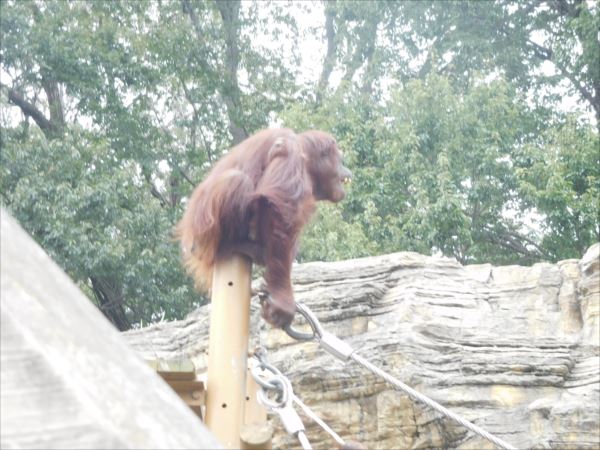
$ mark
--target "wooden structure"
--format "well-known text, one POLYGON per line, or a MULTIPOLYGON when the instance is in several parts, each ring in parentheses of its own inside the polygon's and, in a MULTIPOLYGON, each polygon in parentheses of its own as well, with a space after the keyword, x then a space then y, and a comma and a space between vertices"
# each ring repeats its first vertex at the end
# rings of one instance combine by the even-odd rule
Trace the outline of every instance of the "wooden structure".
POLYGON ((218 261, 214 272, 209 337, 207 383, 206 393, 202 382, 198 380, 192 363, 188 360, 156 361, 149 362, 180 396, 200 417, 204 416, 207 425, 217 438, 226 448, 262 449, 271 448, 272 429, 268 426, 266 411, 258 402, 256 394, 259 388, 250 374, 248 363, 248 342, 251 288, 251 263, 247 258, 234 254, 230 259, 218 261))
POLYGON ((157 372, 201 420, 203 417, 203 408, 205 404, 205 395, 206 395, 204 383, 196 374, 194 365, 190 360, 184 359, 166 361, 158 360, 148 361, 149 365, 154 368, 157 372))
POLYGON ((1 212, 1 254, 0 325, 1 335, 0 358, 0 448, 41 448, 115 449, 130 448, 144 449, 219 448, 219 444, 202 423, 156 373, 134 352, 121 335, 68 277, 3 208, 1 212))
POLYGON ((212 288, 209 338, 206 411, 205 423, 223 445, 228 449, 241 448, 240 434, 243 422, 246 393, 246 383, 251 286, 251 261, 241 255, 234 255, 227 259, 218 261, 215 267, 212 288))

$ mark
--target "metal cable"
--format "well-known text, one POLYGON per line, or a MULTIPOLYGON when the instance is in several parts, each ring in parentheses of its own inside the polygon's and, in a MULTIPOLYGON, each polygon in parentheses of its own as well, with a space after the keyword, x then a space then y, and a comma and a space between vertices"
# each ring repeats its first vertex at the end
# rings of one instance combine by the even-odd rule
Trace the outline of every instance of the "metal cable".
MULTIPOLYGON (((294 394, 290 381, 279 369, 267 362, 264 348, 253 357, 255 363, 252 367, 251 374, 255 380, 262 388, 258 393, 259 402, 272 411, 280 408, 290 400, 297 404, 309 418, 315 422, 335 440, 339 445, 344 445, 345 441, 331 428, 313 411, 294 394), (279 391, 278 399, 274 401, 268 398, 266 392, 268 390, 279 391), (265 379, 265 374, 260 371, 270 372, 271 376, 269 380, 265 379)), ((303 431, 296 436, 298 438, 304 450, 310 449, 310 443, 303 431)))
POLYGON ((303 449, 304 450, 312 450, 312 447, 305 433, 300 431, 297 435, 297 439, 298 439, 303 449))
POLYGON ((516 448, 504 441, 486 431, 478 426, 456 414, 431 399, 408 386, 402 382, 355 353, 351 353, 350 358, 360 365, 386 380, 389 383, 398 389, 404 392, 414 399, 423 403, 447 416, 463 426, 493 443, 500 448, 507 450, 516 450, 516 448))
POLYGON ((343 445, 345 444, 345 441, 332 429, 317 415, 306 405, 294 394, 292 396, 292 400, 302 409, 305 414, 315 422, 335 440, 338 444, 343 445))
POLYGON ((345 342, 323 329, 318 319, 310 309, 305 305, 297 303, 296 308, 299 315, 302 315, 311 328, 311 333, 301 332, 293 328, 291 324, 284 328, 287 334, 294 339, 302 341, 316 341, 321 347, 332 355, 344 362, 351 359, 384 379, 396 388, 408 394, 410 397, 427 405, 455 421, 463 426, 493 443, 500 448, 507 450, 517 450, 513 446, 486 431, 456 414, 434 401, 398 380, 389 374, 355 353, 354 349, 345 342))

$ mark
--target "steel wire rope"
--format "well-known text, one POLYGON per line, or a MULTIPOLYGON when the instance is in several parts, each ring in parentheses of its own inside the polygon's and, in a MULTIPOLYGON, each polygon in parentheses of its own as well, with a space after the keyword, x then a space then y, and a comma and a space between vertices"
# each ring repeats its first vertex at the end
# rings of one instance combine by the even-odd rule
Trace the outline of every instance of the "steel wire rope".
POLYGON ((289 325, 284 329, 289 336, 298 340, 314 340, 329 353, 343 361, 350 359, 385 380, 397 389, 407 394, 412 398, 423 403, 471 431, 493 443, 498 447, 505 450, 517 450, 514 446, 495 436, 485 430, 446 408, 440 404, 402 382, 356 353, 354 349, 331 333, 324 330, 316 317, 308 307, 298 303, 297 310, 306 320, 312 329, 311 333, 297 331, 289 325))

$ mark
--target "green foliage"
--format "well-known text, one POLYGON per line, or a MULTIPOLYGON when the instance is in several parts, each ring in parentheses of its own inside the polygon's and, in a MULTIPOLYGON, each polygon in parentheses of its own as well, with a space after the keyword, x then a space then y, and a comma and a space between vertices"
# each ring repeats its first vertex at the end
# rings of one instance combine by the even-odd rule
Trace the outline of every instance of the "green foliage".
POLYGON ((196 293, 181 267, 178 248, 171 235, 191 190, 232 143, 276 120, 297 130, 320 128, 335 135, 354 176, 347 198, 340 205, 323 205, 302 238, 298 261, 332 260, 405 250, 452 256, 463 262, 523 263, 577 257, 600 238, 600 169, 598 131, 600 117, 599 10, 597 3, 579 0, 543 1, 354 2, 342 1, 319 3, 180 1, 169 2, 7 1, 2 3, 0 62, 2 70, 0 109, 0 194, 2 201, 33 236, 84 289, 113 323, 122 329, 153 321, 181 317, 205 298, 196 293), (321 38, 327 54, 313 54, 306 63, 321 69, 319 78, 306 81, 298 47, 309 34, 321 38), (325 14, 325 27, 296 20, 306 13, 325 14), (563 109, 567 93, 580 101, 569 113, 563 109))
POLYGON ((359 223, 349 223, 345 221, 339 208, 326 204, 320 206, 314 221, 309 225, 303 234, 297 258, 299 262, 316 261, 333 261, 368 256, 376 252, 376 246, 365 235, 359 223))
MULTIPOLYGON (((142 319, 157 320, 163 312, 166 319, 180 317, 180 311, 190 308, 198 300, 177 264, 178 247, 169 237, 175 214, 165 214, 158 200, 150 195, 149 190, 139 189, 145 184, 138 165, 134 160, 115 161, 114 153, 105 141, 73 129, 61 140, 47 141, 35 131, 26 142, 10 141, 2 147, 0 187, 11 210, 27 227, 29 232, 50 252, 51 256, 81 284, 93 291, 96 283, 107 284, 117 297, 126 298, 125 318, 130 325, 142 319)), ((99 308, 111 308, 97 298, 99 308)))
POLYGON ((522 108, 513 103, 514 98, 510 86, 502 82, 479 85, 465 94, 456 91, 446 79, 431 75, 426 80, 409 83, 405 88, 397 91, 390 107, 394 116, 392 144, 397 147, 395 153, 402 156, 388 167, 394 179, 409 179, 406 211, 401 211, 400 236, 410 247, 436 249, 447 255, 452 255, 464 262, 486 259, 498 262, 502 260, 503 247, 490 248, 486 233, 496 224, 503 224, 503 228, 513 228, 511 221, 503 215, 504 206, 511 202, 514 185, 510 168, 511 144, 523 133, 520 121, 523 117, 522 108), (473 243, 485 244, 483 252, 473 243))
MULTIPOLYGON (((350 91, 332 98, 312 111, 305 107, 292 107, 283 115, 288 125, 299 128, 312 127, 327 129, 336 135, 355 176, 350 194, 343 204, 343 216, 353 229, 346 245, 350 255, 356 254, 351 248, 355 239, 370 253, 381 253, 402 250, 411 250, 423 253, 440 252, 464 262, 529 262, 552 255, 546 249, 532 244, 520 232, 528 223, 529 217, 514 215, 519 206, 518 183, 514 168, 521 156, 516 143, 527 142, 536 130, 536 122, 529 118, 526 106, 517 99, 515 89, 507 82, 479 83, 465 94, 444 77, 430 75, 424 80, 414 80, 395 90, 388 103, 377 107, 364 102, 360 95, 350 91)), ((340 236, 340 221, 325 218, 318 226, 318 233, 308 232, 304 242, 312 248, 329 248, 322 240, 326 236, 340 236)), ((537 147, 537 155, 543 155, 545 149, 537 147)))
POLYGON ((526 205, 536 208, 538 212, 544 216, 542 222, 543 234, 541 245, 552 259, 565 258, 578 258, 591 244, 600 240, 600 148, 597 134, 588 126, 581 126, 572 118, 568 118, 562 125, 545 132, 543 149, 532 145, 526 146, 520 156, 523 160, 522 166, 517 169, 521 197, 526 205))

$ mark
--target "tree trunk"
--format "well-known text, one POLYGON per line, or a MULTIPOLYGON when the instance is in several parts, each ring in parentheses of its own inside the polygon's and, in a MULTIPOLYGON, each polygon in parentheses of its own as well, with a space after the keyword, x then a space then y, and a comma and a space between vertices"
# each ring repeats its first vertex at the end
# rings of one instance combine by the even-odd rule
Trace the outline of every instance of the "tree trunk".
POLYGON ((131 328, 131 324, 125 313, 124 306, 124 301, 120 287, 110 280, 102 278, 90 277, 93 292, 101 311, 121 332, 131 328))
POLYGON ((367 66, 361 84, 361 92, 370 93, 374 79, 374 68, 372 59, 374 52, 377 34, 377 29, 379 21, 371 21, 365 20, 357 34, 356 47, 349 62, 346 65, 346 69, 340 87, 347 83, 351 83, 352 79, 359 68, 367 61, 367 66))
POLYGON ((44 75, 42 79, 42 84, 47 97, 50 115, 50 121, 53 127, 57 132, 61 132, 64 128, 65 124, 63 101, 58 82, 50 76, 44 75))
MULTIPOLYGON (((241 102, 241 92, 238 81, 237 72, 239 65, 239 49, 238 45, 239 25, 239 12, 241 4, 240 0, 220 0, 215 2, 216 7, 223 21, 223 26, 226 48, 224 73, 222 74, 223 82, 218 89, 221 97, 225 104, 229 120, 229 130, 232 136, 234 146, 248 137, 248 133, 243 124, 243 116, 241 102)), ((193 3, 189 0, 181 0, 182 11, 189 16, 198 41, 202 39, 202 32, 199 20, 193 7, 193 3)), ((212 70, 206 66, 204 70, 212 70)))
POLYGON ((62 99, 58 88, 58 84, 54 81, 55 85, 54 89, 49 86, 49 91, 46 91, 50 108, 51 116, 49 120, 42 111, 34 104, 28 101, 16 88, 8 88, 8 98, 11 103, 19 107, 24 115, 32 118, 44 134, 48 140, 61 137, 65 126, 62 104, 62 99))
POLYGON ((224 83, 221 90, 221 94, 225 102, 230 120, 229 129, 233 139, 233 144, 235 145, 248 138, 248 133, 242 125, 243 117, 241 102, 241 93, 237 76, 237 72, 239 65, 239 50, 238 45, 239 25, 239 12, 241 4, 239 0, 216 1, 215 3, 223 21, 223 27, 226 46, 224 83))
POLYGON ((337 50, 337 43, 334 25, 334 21, 336 13, 335 6, 335 0, 330 1, 332 2, 325 2, 324 8, 325 14, 325 27, 327 43, 327 52, 324 59, 322 71, 318 82, 316 95, 317 97, 317 102, 320 102, 328 85, 329 78, 334 67, 337 50))

